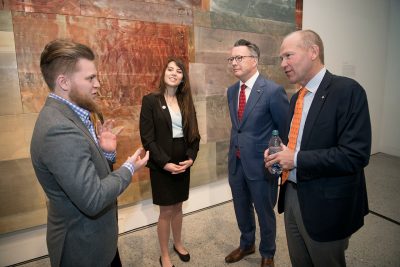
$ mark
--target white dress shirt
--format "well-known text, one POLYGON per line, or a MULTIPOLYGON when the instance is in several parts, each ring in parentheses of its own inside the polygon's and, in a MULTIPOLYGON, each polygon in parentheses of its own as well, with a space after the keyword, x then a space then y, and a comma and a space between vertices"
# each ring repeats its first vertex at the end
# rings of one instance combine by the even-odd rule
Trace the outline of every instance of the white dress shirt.
MULTIPOLYGON (((258 70, 250 79, 245 82, 246 87, 245 91, 246 99, 246 103, 247 103, 249 96, 251 92, 252 87, 253 88, 256 81, 259 75, 259 74, 258 70)), ((238 105, 239 105, 240 89, 243 83, 244 82, 240 81, 238 97, 238 105)), ((237 107, 239 108, 239 106, 237 107)))
POLYGON ((299 130, 296 143, 294 161, 294 168, 290 171, 288 179, 289 180, 296 183, 297 181, 296 173, 297 161, 297 156, 300 149, 301 142, 305 123, 311 105, 318 88, 326 72, 326 68, 324 67, 309 81, 305 87, 309 91, 305 94, 304 99, 302 113, 299 130))

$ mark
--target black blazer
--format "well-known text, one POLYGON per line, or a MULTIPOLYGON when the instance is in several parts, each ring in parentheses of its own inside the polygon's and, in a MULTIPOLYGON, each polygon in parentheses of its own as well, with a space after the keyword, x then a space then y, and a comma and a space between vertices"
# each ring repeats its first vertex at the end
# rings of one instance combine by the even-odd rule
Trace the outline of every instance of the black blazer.
MULTIPOLYGON (((142 143, 145 149, 150 151, 150 158, 147 164, 147 167, 154 169, 162 170, 166 163, 170 162, 173 142, 172 131, 172 123, 167 104, 163 95, 154 93, 151 93, 143 97, 142 102, 142 106, 140 116, 140 134, 142 143)), ((186 146, 187 148, 186 153, 187 157, 195 161, 199 147, 200 139, 197 139, 191 143, 186 141, 186 146)), ((185 135, 184 138, 187 140, 185 135)))
MULTIPOLYGON (((368 205, 364 169, 369 161, 371 146, 371 125, 366 94, 363 88, 355 81, 349 78, 332 75, 327 71, 317 91, 310 108, 305 124, 299 152, 297 158, 297 192, 303 221, 308 233, 312 239, 322 242, 338 240, 348 237, 362 226, 364 222, 364 216, 369 212, 368 205)), ((284 210, 284 200, 287 183, 281 187, 278 203, 278 210, 281 214, 284 210)), ((298 94, 294 94, 290 104, 290 119, 293 115, 298 94)))

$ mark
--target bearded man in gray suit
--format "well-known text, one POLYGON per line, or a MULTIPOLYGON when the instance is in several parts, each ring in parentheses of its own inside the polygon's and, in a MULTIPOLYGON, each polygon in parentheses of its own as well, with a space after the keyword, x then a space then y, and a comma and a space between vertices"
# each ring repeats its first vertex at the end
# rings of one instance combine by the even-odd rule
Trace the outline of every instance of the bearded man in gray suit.
POLYGON ((50 93, 36 123, 31 143, 31 158, 36 175, 48 198, 47 243, 51 266, 109 266, 117 252, 118 227, 117 220, 117 198, 131 182, 132 175, 146 164, 149 157, 148 151, 143 158, 139 157, 142 149, 138 149, 118 170, 111 171, 107 160, 115 161, 116 133, 112 133, 113 121, 108 119, 102 125, 98 122, 98 133, 95 132, 93 123, 89 119, 90 113, 98 113, 98 108, 94 100, 100 87, 94 62, 95 56, 91 49, 84 45, 66 40, 55 40, 46 45, 41 55, 40 67, 45 81, 50 89, 50 93))

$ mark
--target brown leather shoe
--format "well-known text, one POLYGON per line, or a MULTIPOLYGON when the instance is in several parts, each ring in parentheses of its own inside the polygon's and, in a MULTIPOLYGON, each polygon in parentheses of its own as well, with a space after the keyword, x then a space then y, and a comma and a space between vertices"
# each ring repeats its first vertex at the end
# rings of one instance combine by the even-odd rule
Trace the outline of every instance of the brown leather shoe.
POLYGON ((274 267, 274 259, 272 258, 266 258, 262 257, 261 262, 261 267, 274 267))
POLYGON ((240 249, 240 247, 234 250, 228 255, 225 258, 225 262, 228 263, 233 263, 239 261, 245 257, 246 256, 255 253, 255 247, 254 245, 249 248, 245 250, 240 249))

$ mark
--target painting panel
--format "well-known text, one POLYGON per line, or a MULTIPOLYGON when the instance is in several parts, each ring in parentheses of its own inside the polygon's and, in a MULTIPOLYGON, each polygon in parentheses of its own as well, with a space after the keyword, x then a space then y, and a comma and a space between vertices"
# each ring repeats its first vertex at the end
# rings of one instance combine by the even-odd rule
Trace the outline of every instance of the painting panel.
POLYGON ((209 96, 205 99, 207 99, 207 142, 229 140, 231 127, 230 115, 229 114, 229 109, 226 95, 215 95, 213 96, 209 96))
POLYGON ((260 60, 259 58, 260 65, 275 65, 279 64, 279 49, 283 36, 277 36, 269 34, 265 34, 218 29, 202 27, 195 27, 196 60, 196 62, 201 63, 219 64, 226 63, 226 59, 230 56, 230 51, 236 41, 240 39, 245 39, 257 44, 261 52, 260 60))
POLYGON ((11 15, 11 12, 7 11, 0 11, 0 116, 5 115, 14 115, 22 113, 22 104, 20 94, 19 82, 17 68, 15 46, 14 38, 11 15))
POLYGON ((24 0, 3 0, 0 4, 0 9, 16 11, 20 11, 32 13, 53 13, 69 15, 80 15, 80 0, 67 0, 69 1, 49 0, 45 1, 39 0, 32 0, 28 1, 24 0))
POLYGON ((228 13, 232 15, 239 16, 243 16, 259 18, 272 20, 279 21, 290 22, 294 22, 295 6, 296 0, 268 0, 270 1, 262 0, 257 1, 251 0, 212 0, 211 6, 211 10, 220 13, 228 13))
MULTIPOLYGON (((12 18, 14 27, 16 63, 10 65, 18 66, 19 85, 21 89, 22 109, 23 117, 33 117, 29 123, 22 122, 20 118, 0 117, 8 121, 5 125, 16 125, 11 129, 20 129, 7 136, 3 130, 3 140, 8 144, 3 144, 6 149, 1 155, 3 162, 25 158, 29 158, 29 145, 34 123, 38 113, 42 107, 49 91, 41 76, 39 64, 40 55, 46 43, 57 38, 68 38, 78 42, 86 44, 93 49, 97 57, 96 61, 101 85, 99 101, 106 118, 116 118, 116 125, 125 127, 118 139, 116 168, 118 168, 135 149, 141 146, 138 125, 142 96, 155 90, 158 86, 161 71, 169 56, 180 57, 189 66, 188 46, 189 40, 189 33, 188 26, 138 21, 134 21, 78 16, 68 16, 52 14, 17 12, 12 12, 12 18)), ((148 169, 134 174, 132 183, 124 193, 118 199, 119 205, 127 205, 135 203, 151 196, 148 169)), ((32 216, 43 214, 38 210, 45 209, 44 203, 32 216)), ((16 229, 23 229, 25 225, 16 226, 16 229)), ((1 78, 6 77, 5 72, 1 71, 1 78)), ((38 222, 38 218, 34 217, 32 221, 38 222)), ((3 219, 7 220, 11 218, 6 215, 3 219)))
MULTIPOLYGON (((20 79, 22 99, 25 112, 38 112, 43 104, 48 92, 47 88, 40 75, 39 62, 40 54, 45 44, 56 38, 69 38, 81 43, 86 44, 92 48, 97 56, 98 70, 102 85, 101 94, 107 96, 106 101, 111 102, 124 98, 122 105, 140 104, 141 96, 155 89, 161 70, 168 56, 177 56, 188 62, 188 27, 179 25, 171 25, 131 21, 121 21, 114 19, 63 16, 59 15, 55 16, 51 14, 29 14, 16 12, 13 17, 15 30, 18 68, 20 79)), ((109 110, 105 110, 106 115, 109 110)))
MULTIPOLYGON (((100 101, 106 118, 115 118, 117 126, 123 126, 125 130, 119 135, 116 169, 137 147, 141 146, 138 125, 142 96, 158 88, 160 72, 168 56, 172 55, 183 58, 188 67, 201 137, 200 151, 192 171, 191 186, 197 186, 227 177, 227 157, 229 142, 230 122, 226 98, 226 88, 236 81, 225 61, 233 44, 239 38, 247 38, 260 46, 262 55, 259 68, 260 73, 287 87, 287 80, 279 68, 278 49, 283 36, 299 25, 299 14, 303 6, 296 5, 296 23, 293 16, 294 0, 251 1, 199 0, 93 0, 39 1, 5 0, 0 2, 0 118, 3 128, 1 138, 0 168, 3 174, 12 172, 12 178, 18 182, 12 184, 9 176, 3 176, 1 190, 18 190, 14 196, 19 199, 0 210, 0 234, 45 223, 46 214, 45 197, 34 175, 29 158, 29 144, 35 120, 48 94, 48 90, 40 74, 39 63, 40 54, 45 44, 56 38, 69 38, 88 45, 96 52, 99 78, 101 82, 100 101), (23 195, 35 198, 35 203, 27 203, 23 195)), ((135 174, 131 184, 118 200, 120 206, 130 205, 151 197, 151 192, 148 168, 135 174)), ((11 203, 11 197, 4 193, 0 203, 11 203)))
POLYGON ((10 232, 21 229, 27 228, 46 223, 47 212, 46 207, 46 200, 45 195, 41 187, 37 182, 30 158, 5 161, 0 161, 0 171, 3 175, 0 176, 0 206, 0 233, 10 232))
POLYGON ((81 0, 82 15, 87 16, 96 17, 117 18, 122 19, 146 21, 164 23, 182 24, 187 25, 192 25, 193 21, 193 13, 192 8, 193 4, 197 5, 201 4, 201 1, 135 1, 132 5, 132 1, 120 0, 81 0))

